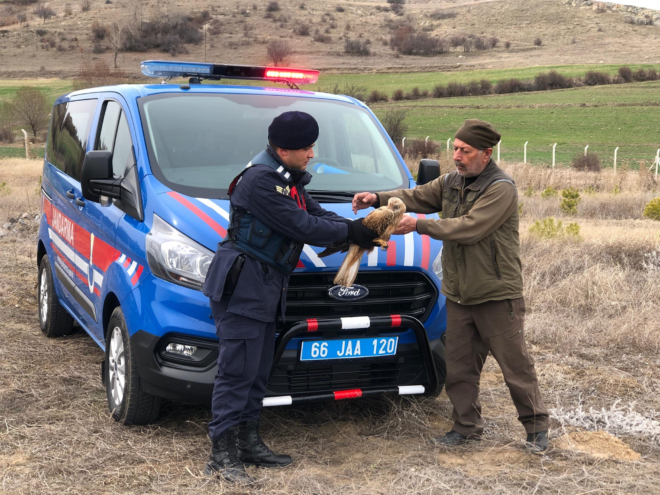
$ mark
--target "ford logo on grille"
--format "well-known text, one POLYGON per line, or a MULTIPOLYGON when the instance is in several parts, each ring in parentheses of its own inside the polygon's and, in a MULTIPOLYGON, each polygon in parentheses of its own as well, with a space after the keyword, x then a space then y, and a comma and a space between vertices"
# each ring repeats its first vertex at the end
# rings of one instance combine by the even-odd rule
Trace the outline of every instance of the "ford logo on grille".
POLYGON ((328 290, 329 296, 335 299, 345 301, 354 301, 359 300, 365 298, 369 294, 369 290, 366 287, 356 284, 350 287, 343 287, 339 285, 333 287, 328 290))

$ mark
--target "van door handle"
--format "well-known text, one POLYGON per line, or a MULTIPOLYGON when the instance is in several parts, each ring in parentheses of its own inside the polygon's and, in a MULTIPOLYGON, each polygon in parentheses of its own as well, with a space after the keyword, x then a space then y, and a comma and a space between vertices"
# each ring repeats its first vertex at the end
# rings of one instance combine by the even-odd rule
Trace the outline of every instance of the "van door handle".
POLYGON ((77 206, 83 207, 85 206, 85 202, 84 200, 80 198, 76 198, 74 202, 75 202, 77 206))
POLYGON ((66 196, 70 199, 74 199, 75 198, 75 194, 74 194, 73 190, 71 190, 66 192, 66 196))

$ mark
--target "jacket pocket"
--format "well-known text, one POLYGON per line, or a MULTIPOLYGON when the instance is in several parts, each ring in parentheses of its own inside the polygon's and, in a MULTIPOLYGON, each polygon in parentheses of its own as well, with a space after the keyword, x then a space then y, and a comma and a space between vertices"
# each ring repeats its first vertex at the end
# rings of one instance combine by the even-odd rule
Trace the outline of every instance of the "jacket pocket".
POLYGON ((497 246, 494 239, 490 240, 490 244, 491 256, 493 266, 497 279, 500 280, 502 279, 501 273, 498 262, 498 255, 497 246))
POLYGON ((267 244, 268 240, 272 233, 272 229, 267 226, 255 218, 251 224, 249 229, 248 236, 247 240, 249 244, 257 248, 263 248, 267 244))

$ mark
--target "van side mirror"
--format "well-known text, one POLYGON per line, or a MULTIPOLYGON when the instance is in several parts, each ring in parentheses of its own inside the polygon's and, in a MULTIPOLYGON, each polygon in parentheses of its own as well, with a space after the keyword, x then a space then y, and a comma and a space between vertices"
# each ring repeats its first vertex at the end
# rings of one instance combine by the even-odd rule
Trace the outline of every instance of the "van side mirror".
POLYGON ((417 185, 422 185, 430 182, 440 177, 440 165, 437 160, 427 159, 422 159, 419 166, 417 180, 417 185))
POLYGON ((81 173, 81 187, 83 198, 93 202, 99 203, 102 196, 117 199, 121 198, 121 178, 114 178, 112 164, 112 153, 108 151, 88 151, 85 156, 81 173))

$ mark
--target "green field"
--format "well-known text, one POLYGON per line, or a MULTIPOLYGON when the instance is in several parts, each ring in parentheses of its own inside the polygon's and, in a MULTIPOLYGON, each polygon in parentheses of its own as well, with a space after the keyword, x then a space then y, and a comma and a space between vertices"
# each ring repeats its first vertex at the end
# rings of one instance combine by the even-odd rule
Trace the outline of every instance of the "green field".
MULTIPOLYGON (((427 98, 419 100, 373 104, 373 109, 380 118, 389 108, 407 109, 408 139, 426 137, 442 143, 443 150, 447 141, 466 118, 479 118, 491 121, 502 134, 501 159, 508 161, 523 161, 523 143, 529 140, 527 158, 530 163, 549 164, 552 160, 552 145, 557 142, 556 157, 557 165, 567 165, 576 154, 582 153, 588 143, 590 153, 598 153, 604 166, 612 166, 614 150, 618 145, 618 165, 637 168, 642 161, 650 166, 660 145, 660 82, 648 82, 530 93, 457 98, 427 98)), ((566 76, 579 76, 592 69, 615 74, 619 65, 534 67, 517 69, 444 72, 381 74, 344 74, 322 75, 319 84, 304 89, 332 88, 337 83, 342 89, 346 83, 391 93, 396 89, 407 91, 418 85, 421 89, 432 89, 433 85, 484 79, 494 82, 508 78, 532 79, 537 73, 555 70, 566 76)), ((49 102, 72 89, 71 81, 51 80, 0 80, 0 100, 11 98, 19 87, 25 85, 37 87, 44 92, 49 102)), ((1 147, 0 156, 20 156, 19 148, 1 147)), ((629 65, 631 69, 653 67, 648 65, 629 65)))
POLYGON ((614 150, 618 146, 618 164, 637 168, 641 160, 651 164, 660 145, 660 82, 605 86, 522 94, 442 99, 429 99, 373 105, 374 112, 380 117, 390 108, 407 109, 408 139, 429 137, 445 144, 466 118, 478 118, 490 121, 502 135, 501 160, 523 161, 523 144, 528 140, 527 156, 528 162, 549 164, 552 160, 552 145, 557 142, 556 155, 557 164, 567 164, 589 144, 589 153, 598 153, 604 166, 612 166, 614 150))
MULTIPOLYGON (((0 146, 0 159, 5 158, 25 158, 25 149, 21 147, 0 146)), ((30 149, 31 157, 36 158, 43 158, 45 153, 45 149, 42 145, 41 147, 37 146, 30 149)))

